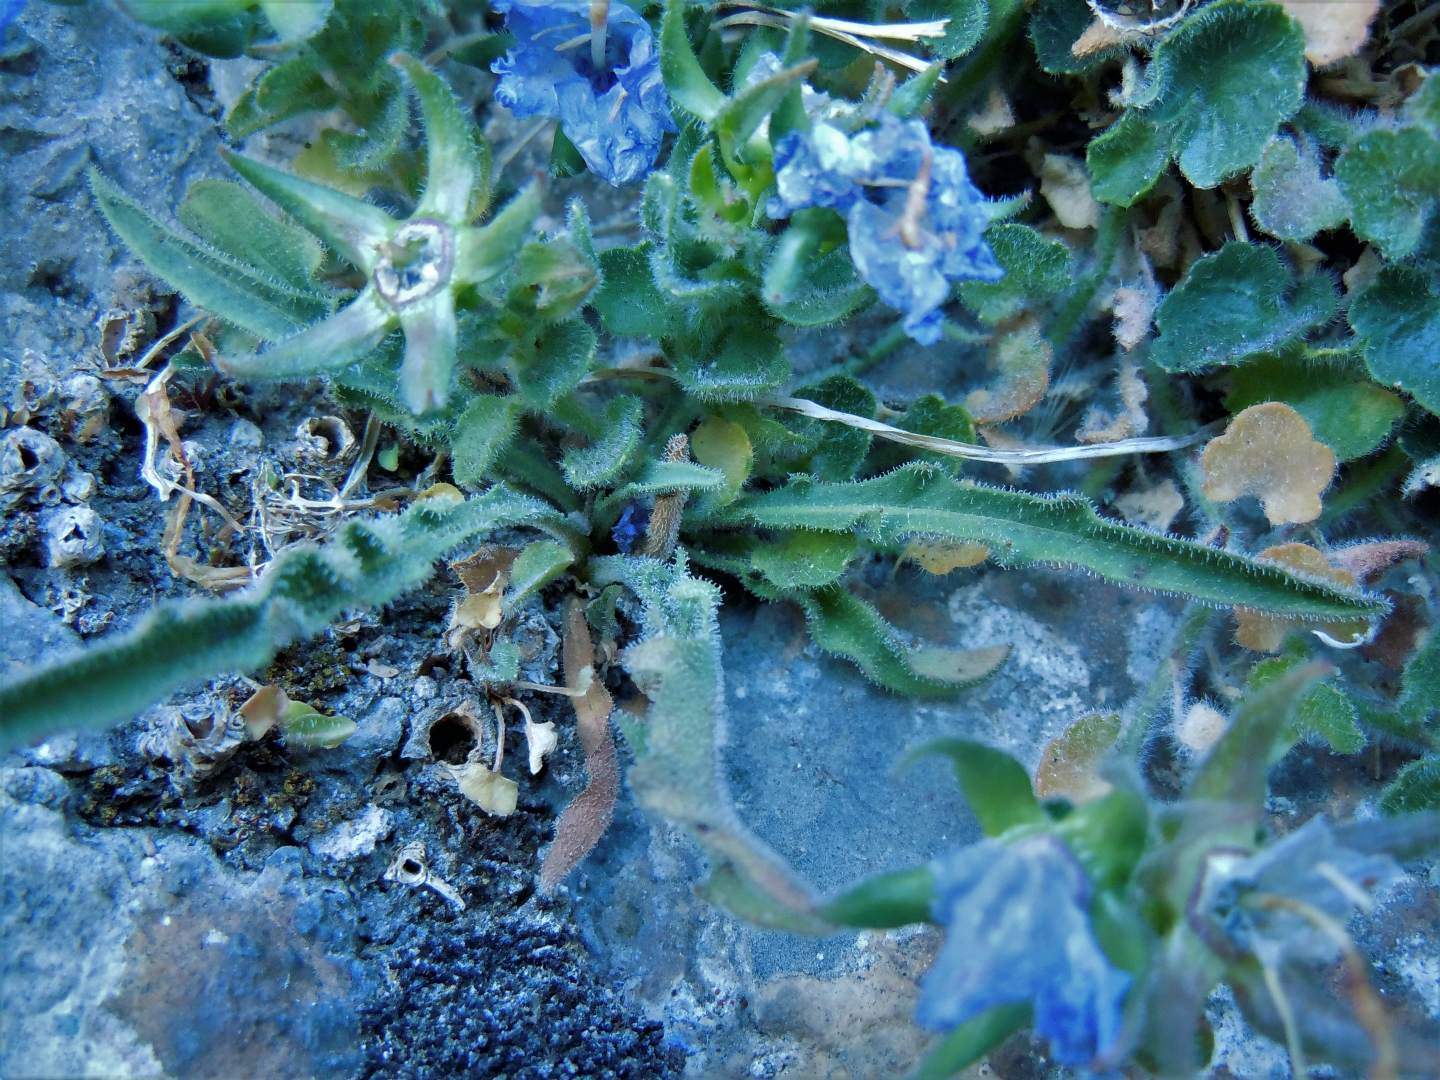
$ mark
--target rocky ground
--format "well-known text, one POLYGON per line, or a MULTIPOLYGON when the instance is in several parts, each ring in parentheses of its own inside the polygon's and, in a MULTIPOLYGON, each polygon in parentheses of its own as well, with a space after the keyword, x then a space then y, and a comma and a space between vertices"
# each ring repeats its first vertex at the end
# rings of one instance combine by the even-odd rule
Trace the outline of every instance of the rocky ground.
MULTIPOLYGON (((432 725, 463 699, 468 684, 435 659, 454 582, 439 579, 393 608, 359 617, 285 653, 260 679, 359 725, 338 750, 287 751, 273 739, 244 744, 208 775, 188 779, 138 749, 168 714, 159 709, 104 736, 59 737, 0 761, 0 1077, 388 1076, 870 1078, 901 1074, 927 1041, 911 1023, 916 983, 937 943, 928 931, 809 939, 746 927, 694 897, 703 859, 684 834, 644 816, 624 796, 613 829, 557 896, 538 895, 534 875, 557 811, 584 782, 571 714, 553 698, 535 700, 536 719, 557 721, 562 744, 539 779, 523 781, 518 814, 489 818, 441 779, 432 725), (465 904, 385 877, 403 845, 413 844, 465 904)), ((133 405, 145 378, 115 375, 181 316, 177 300, 126 254, 93 208, 83 174, 92 161, 150 208, 177 206, 191 180, 220 173, 217 97, 236 74, 177 51, 100 4, 72 8, 33 2, 0 43, 0 196, 8 209, 0 258, 0 459, 7 500, 0 532, 0 675, 124 628, 155 600, 197 591, 172 573, 161 554, 167 510, 139 475, 144 439, 133 405)), ((976 826, 939 763, 896 767, 905 747, 957 731, 988 739, 1035 766, 1045 743, 1085 710, 1121 707, 1152 676, 1176 613, 1166 601, 1043 572, 966 571, 939 581, 875 566, 868 595, 904 628, 943 644, 1011 646, 1001 673, 954 704, 912 703, 873 689, 851 668, 817 655, 796 611, 732 600, 725 616, 729 782, 746 821, 822 892, 869 873, 911 865, 975 838, 976 826)), ((347 464, 331 416, 358 427, 319 392, 236 395, 214 384, 175 401, 200 485, 230 506, 244 506, 262 468, 340 476, 347 464)), ((1425 937, 1440 904, 1433 875, 1415 878, 1361 927, 1383 992, 1440 1021, 1440 971, 1425 937)), ((1367 812, 1366 763, 1303 750, 1277 774, 1276 814, 1307 816, 1319 799, 1367 812)), ((1248 1034, 1225 999, 1216 998, 1217 1075, 1284 1075, 1284 1052, 1248 1034)), ((531 616, 536 674, 555 680, 559 596, 546 596, 531 616)), ((1021 1038, 994 1058, 992 1076, 1052 1075, 1039 1050, 1021 1038)), ((193 714, 247 690, 233 679, 175 699, 193 714)), ((878 374, 897 383, 923 376, 901 363, 878 374)))

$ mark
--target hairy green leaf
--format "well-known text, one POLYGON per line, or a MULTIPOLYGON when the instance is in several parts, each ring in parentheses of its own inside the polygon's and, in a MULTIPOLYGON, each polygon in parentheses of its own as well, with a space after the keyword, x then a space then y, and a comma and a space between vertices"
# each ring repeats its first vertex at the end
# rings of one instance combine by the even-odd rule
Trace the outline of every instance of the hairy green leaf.
POLYGON ((612 399, 604 408, 602 434, 586 447, 567 450, 562 456, 561 467, 567 482, 578 490, 588 490, 608 483, 624 473, 642 437, 640 422, 643 412, 643 400, 627 397, 612 399))
POLYGON ((1313 275, 1296 280, 1272 248, 1237 241, 1195 261, 1182 279, 1160 304, 1154 317, 1161 334, 1152 349, 1152 358, 1168 371, 1191 373, 1219 365, 1240 363, 1253 356, 1280 348, 1334 315, 1337 300, 1332 282, 1320 275, 1313 275))
POLYGON ((811 892, 776 855, 747 831, 733 808, 720 765, 718 739, 724 720, 724 697, 721 688, 719 628, 716 619, 719 597, 715 587, 653 560, 612 560, 610 565, 623 571, 652 563, 642 581, 627 575, 646 604, 651 629, 645 640, 625 651, 622 661, 650 703, 646 716, 644 746, 629 774, 630 785, 641 805, 690 830, 712 858, 713 875, 706 895, 763 924, 813 932, 826 928, 811 892))
POLYGON ((751 550, 751 562, 755 569, 775 587, 782 590, 811 589, 827 586, 839 580, 856 552, 856 541, 852 535, 804 531, 788 532, 779 540, 773 543, 757 542, 751 550))
POLYGON ((516 386, 532 408, 543 411, 548 409, 577 386, 589 371, 597 346, 596 333, 580 319, 568 319, 539 329, 538 344, 532 352, 527 351, 518 366, 516 386))
POLYGON ((888 929, 931 921, 935 886, 933 873, 929 867, 921 867, 876 875, 851 888, 822 907, 822 915, 835 925, 879 929, 888 929))
POLYGON ((985 236, 1006 276, 995 282, 966 281, 959 286, 961 300, 985 322, 996 323, 1010 319, 1025 308, 1055 295, 1069 284, 1071 277, 1070 252, 1063 243, 1045 238, 1029 225, 1007 223, 990 226, 985 236))
POLYGON ((1041 68, 1052 75, 1077 75, 1093 70, 1106 62, 1122 58, 1126 53, 1124 46, 1112 45, 1077 57, 1072 50, 1074 45, 1095 20, 1095 13, 1084 0, 1041 0, 1035 5, 1029 25, 1029 34, 1041 68))
POLYGON ((229 181, 206 179, 192 184, 177 213, 179 220, 204 241, 234 258, 260 270, 267 271, 292 289, 317 296, 316 315, 323 313, 326 307, 313 278, 323 258, 323 250, 313 236, 288 222, 278 220, 264 209, 258 199, 242 186, 229 181))
POLYGON ((552 540, 539 540, 525 545, 510 568, 510 578, 505 597, 505 607, 510 608, 517 607, 567 570, 575 562, 575 554, 568 545, 552 540))
POLYGON ((1355 297, 1349 308, 1349 322, 1361 339, 1368 368, 1377 381, 1407 392, 1432 413, 1440 414, 1440 295, 1430 288, 1423 274, 1406 267, 1384 267, 1375 281, 1355 297))
POLYGON ((821 649, 854 662, 868 678, 889 690, 914 697, 946 697, 981 682, 998 668, 1010 651, 1004 646, 967 650, 957 650, 928 646, 912 647, 902 640, 896 628, 886 621, 873 606, 839 587, 794 597, 803 609, 812 638, 821 649))
POLYGON ((519 414, 519 403, 515 398, 492 395, 476 395, 457 420, 450 442, 453 457, 452 472, 457 482, 470 487, 492 480, 491 471, 495 461, 515 435, 519 414))
POLYGON ((602 284, 589 298, 607 332, 619 336, 641 336, 657 340, 669 336, 673 316, 670 303, 656 287, 651 269, 651 244, 647 242, 633 248, 619 247, 600 253, 602 284))
POLYGON ((1298 144, 1293 138, 1278 135, 1266 147, 1250 178, 1254 194, 1251 212, 1260 228, 1277 238, 1305 242, 1319 232, 1339 226, 1349 217, 1350 207, 1336 179, 1322 177, 1319 155, 1308 139, 1298 144))
POLYGON ((1251 3, 1247 0, 1221 0, 1195 11, 1157 46, 1150 76, 1160 95, 1153 111, 1155 122, 1166 130, 1181 171, 1196 187, 1209 188, 1255 164, 1279 125, 1299 110, 1307 75, 1303 31, 1278 4, 1251 3))
POLYGON ((545 524, 556 517, 543 503, 499 488, 462 503, 425 499, 398 516, 349 521, 323 546, 300 544, 283 551, 255 585, 226 600, 193 600, 156 607, 135 629, 14 679, 0 689, 0 743, 15 745, 67 727, 97 728, 129 717, 186 684, 231 671, 252 671, 265 665, 284 644, 317 633, 347 609, 381 606, 430 577, 435 561, 480 534, 508 525, 545 524))
POLYGON ((1162 128, 1135 109, 1130 109, 1110 128, 1087 145, 1086 159, 1092 182, 1092 192, 1097 200, 1123 207, 1130 207, 1151 190, 1164 172, 1170 156, 1168 140, 1162 128))
POLYGON ((725 96, 706 75, 691 45, 685 25, 686 0, 666 0, 659 42, 661 71, 667 90, 677 105, 703 120, 714 120, 726 103, 725 96))
POLYGON ((943 738, 928 743, 911 752, 907 760, 931 754, 945 757, 950 761, 965 797, 986 836, 998 836, 1014 828, 1044 824, 1049 820, 1034 795, 1028 773, 1020 763, 1008 754, 980 742, 961 738, 943 738))
POLYGON ((1379 805, 1383 813, 1389 816, 1440 810, 1440 755, 1432 755, 1411 762, 1401 768, 1382 793, 1379 805))
POLYGON ((1397 259, 1412 255, 1419 245, 1440 193, 1440 138, 1416 127, 1397 130, 1374 130, 1359 137, 1344 150, 1335 165, 1336 178, 1351 208, 1351 224, 1358 236, 1377 245, 1387 258, 1397 259))
POLYGON ((1282 569, 1205 545, 1171 538, 1100 518, 1090 501, 1075 495, 1034 495, 954 480, 930 466, 918 462, 874 479, 851 483, 825 483, 801 476, 782 488, 763 494, 743 496, 716 516, 722 521, 776 529, 803 528, 836 531, 856 530, 879 545, 895 550, 911 537, 981 542, 1004 566, 1043 563, 1087 570, 1124 585, 1189 596, 1214 605, 1239 605, 1274 614, 1321 620, 1377 615, 1386 609, 1383 601, 1296 576, 1282 569))
POLYGON ((89 171, 91 189, 108 222, 150 270, 199 306, 259 337, 273 339, 289 336, 323 311, 313 293, 302 293, 257 269, 186 237, 161 223, 105 178, 96 168, 89 171))

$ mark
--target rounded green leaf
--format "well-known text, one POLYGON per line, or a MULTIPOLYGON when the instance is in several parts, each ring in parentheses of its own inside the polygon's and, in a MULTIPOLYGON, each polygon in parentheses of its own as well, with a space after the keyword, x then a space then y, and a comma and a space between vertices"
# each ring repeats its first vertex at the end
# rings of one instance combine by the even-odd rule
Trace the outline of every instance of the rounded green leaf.
POLYGON ((1091 178, 1092 193, 1099 201, 1123 207, 1130 207, 1153 188, 1164 171, 1169 158, 1169 142, 1164 132, 1137 109, 1130 109, 1112 127, 1089 143, 1086 156, 1091 178))
POLYGON ((1247 0, 1221 0, 1192 14, 1157 47, 1150 79, 1160 92, 1152 112, 1154 121, 1166 131, 1182 172, 1196 187, 1209 188, 1254 165, 1280 124, 1294 115, 1302 103, 1307 73, 1304 35, 1298 24, 1278 5, 1247 0))
POLYGON ((1403 267, 1388 267, 1350 304, 1349 322, 1362 339, 1367 366, 1378 382, 1406 391, 1431 412, 1440 414, 1440 298, 1418 271, 1403 267))
POLYGON ((1417 127, 1398 130, 1376 130, 1365 134, 1348 147, 1336 162, 1336 177, 1351 206, 1351 225, 1360 237, 1377 245, 1388 259, 1399 259, 1414 253, 1435 208, 1440 187, 1440 140, 1417 127))
POLYGON ((1290 137, 1279 136, 1269 143, 1251 177, 1254 198, 1250 212, 1261 229, 1278 238, 1299 241, 1307 241, 1318 232, 1336 227, 1344 222, 1349 212, 1349 206, 1336 180, 1321 176, 1319 158, 1309 141, 1299 145, 1290 137))
POLYGON ((1157 309, 1155 321, 1161 333, 1153 348, 1152 358, 1168 371, 1192 373, 1223 364, 1235 364, 1255 355, 1279 348, 1333 316, 1336 300, 1332 283, 1318 275, 1296 281, 1272 248, 1232 241, 1220 251, 1197 260, 1157 309))

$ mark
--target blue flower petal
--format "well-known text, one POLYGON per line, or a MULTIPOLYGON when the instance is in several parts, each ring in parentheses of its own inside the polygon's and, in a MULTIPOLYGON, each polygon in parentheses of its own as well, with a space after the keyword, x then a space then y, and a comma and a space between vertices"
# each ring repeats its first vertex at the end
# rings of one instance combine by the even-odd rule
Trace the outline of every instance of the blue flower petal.
POLYGON ((500 79, 494 96, 518 116, 554 116, 593 172, 616 187, 642 178, 652 168, 665 132, 674 130, 652 31, 643 17, 622 3, 612 1, 607 14, 606 70, 596 72, 591 63, 589 44, 589 0, 497 0, 496 9, 506 14, 506 23, 518 44, 491 66, 500 79), (557 47, 582 38, 588 42, 561 50, 557 47))
POLYGON ((884 302, 904 314, 903 327, 915 341, 930 345, 939 340, 943 323, 940 309, 948 297, 951 283, 963 280, 994 281, 1004 274, 982 236, 990 220, 989 204, 970 181, 963 154, 949 147, 933 146, 924 123, 884 116, 877 126, 853 135, 825 122, 814 122, 808 132, 787 134, 775 149, 776 192, 766 209, 771 217, 784 217, 803 207, 829 207, 847 216, 851 256, 861 278, 875 288, 884 302), (913 222, 905 220, 909 193, 928 159, 930 174, 923 211, 913 222))
POLYGON ((1032 1002, 1035 1032, 1049 1041, 1056 1060, 1065 1065, 1085 1065, 1111 1048, 1118 1034, 1130 977, 1112 966, 1101 950, 1088 923, 1089 882, 1077 861, 1061 841, 1046 834, 1008 844, 989 838, 933 865, 937 890, 933 913, 947 928, 945 945, 922 982, 916 1020, 932 1030, 948 1030, 1000 1004, 1032 1002))
POLYGON ((622 554, 631 554, 644 536, 648 525, 650 514, 649 509, 638 503, 632 502, 626 504, 611 532, 612 538, 622 554))

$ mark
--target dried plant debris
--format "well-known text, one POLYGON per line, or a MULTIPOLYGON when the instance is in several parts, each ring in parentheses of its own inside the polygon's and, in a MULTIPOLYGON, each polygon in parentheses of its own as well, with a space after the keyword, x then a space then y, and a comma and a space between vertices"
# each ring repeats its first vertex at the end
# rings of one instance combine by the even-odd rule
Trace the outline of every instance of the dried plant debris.
POLYGON ((1316 3, 1311 0, 1279 0, 1280 5, 1299 23, 1304 33, 1306 58, 1318 69, 1359 53, 1369 37, 1371 24, 1382 6, 1380 0, 1339 0, 1329 3, 1316 3))
POLYGON ((996 381, 989 387, 972 391, 965 400, 965 405, 976 424, 991 425, 1006 422, 1026 413, 1041 401, 1050 383, 1052 348, 1042 337, 1037 326, 1030 324, 1017 328, 1000 338, 995 348, 993 364, 998 373, 996 381))
POLYGON ((1232 419, 1225 433, 1208 443, 1202 457, 1205 496, 1224 503, 1250 494, 1258 498, 1272 525, 1313 521, 1321 514, 1321 494, 1331 483, 1335 470, 1335 453, 1313 438, 1309 425, 1292 407, 1279 401, 1251 406, 1232 419))
POLYGON ((609 724, 614 704, 602 681, 594 677, 595 653, 582 606, 573 603, 567 613, 564 646, 564 669, 576 718, 576 728, 583 752, 587 777, 586 787, 568 805, 557 820, 555 840, 542 861, 540 876, 543 889, 555 889, 599 842, 609 827, 619 789, 619 773, 614 741, 609 724))
POLYGON ((1065 798, 1076 803, 1085 803, 1110 793, 1114 787, 1101 776, 1101 766, 1113 751, 1121 730, 1121 716, 1114 713, 1094 713, 1079 718, 1062 733, 1049 741, 1042 750, 1040 763, 1034 778, 1035 794, 1042 798, 1065 798))

